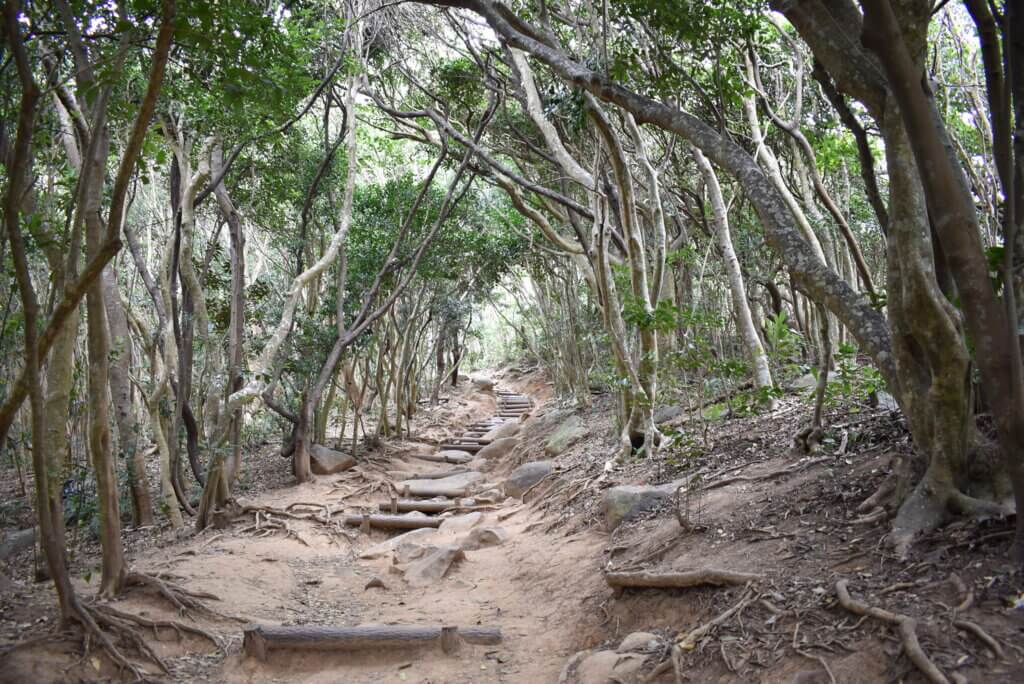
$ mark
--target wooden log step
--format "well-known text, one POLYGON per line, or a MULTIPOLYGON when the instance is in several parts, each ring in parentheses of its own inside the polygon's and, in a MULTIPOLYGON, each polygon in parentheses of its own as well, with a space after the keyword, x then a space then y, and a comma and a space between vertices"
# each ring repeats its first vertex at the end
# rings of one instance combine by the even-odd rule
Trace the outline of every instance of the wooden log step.
POLYGON ((445 463, 460 464, 467 463, 472 460, 472 456, 468 454, 465 456, 446 456, 438 453, 436 454, 408 454, 412 457, 420 460, 438 463, 445 463))
POLYGON ((456 443, 444 443, 439 446, 439 450, 458 450, 470 453, 475 453, 482 449, 485 446, 480 444, 456 443))
POLYGON ((249 625, 244 628, 243 648, 246 654, 265 662, 269 652, 279 650, 318 651, 352 651, 372 649, 427 646, 435 643, 442 645, 443 635, 451 639, 459 637, 468 644, 487 645, 499 644, 502 639, 500 628, 483 626, 454 627, 402 625, 365 625, 346 627, 316 626, 311 625, 291 626, 249 625))
POLYGON ((405 471, 388 471, 388 476, 394 479, 405 480, 410 480, 414 479, 419 480, 442 479, 451 476, 469 472, 469 468, 463 467, 439 471, 433 471, 425 473, 420 473, 405 471))
POLYGON ((383 529, 408 529, 433 528, 439 527, 442 521, 438 518, 426 517, 374 514, 349 514, 344 517, 344 524, 351 526, 362 526, 366 525, 383 529))
POLYGON ((392 514, 416 511, 427 513, 440 513, 458 506, 458 502, 453 499, 448 498, 435 500, 393 499, 389 502, 380 502, 379 509, 384 512, 389 512, 392 514))

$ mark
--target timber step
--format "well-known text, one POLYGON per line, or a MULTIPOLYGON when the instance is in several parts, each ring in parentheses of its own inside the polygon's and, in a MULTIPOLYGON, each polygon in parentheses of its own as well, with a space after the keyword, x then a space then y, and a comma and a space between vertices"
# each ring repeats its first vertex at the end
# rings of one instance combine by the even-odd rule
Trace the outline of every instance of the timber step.
POLYGON ((348 651, 368 649, 391 649, 403 647, 415 647, 439 644, 446 653, 454 652, 460 639, 470 644, 492 645, 500 643, 502 639, 500 628, 484 626, 451 627, 412 625, 374 625, 342 627, 302 625, 298 626, 248 625, 244 630, 243 648, 246 654, 265 662, 269 651, 280 650, 319 651, 348 651))
POLYGON ((440 513, 458 507, 458 502, 451 498, 432 500, 400 499, 393 498, 390 502, 383 502, 379 503, 379 509, 383 512, 394 514, 411 512, 415 511, 427 513, 440 513))
POLYGON ((436 528, 440 526, 442 519, 435 517, 411 517, 399 515, 358 514, 344 515, 344 524, 351 526, 361 526, 365 528, 374 527, 386 529, 405 529, 436 528))
POLYGON ((470 444, 466 443, 445 443, 440 445, 439 446, 439 450, 455 450, 464 451, 472 454, 481 450, 485 445, 477 443, 470 444))
POLYGON ((471 458, 452 456, 444 456, 439 453, 435 454, 410 454, 411 457, 417 459, 431 462, 442 463, 461 464, 466 463, 473 458, 471 458))

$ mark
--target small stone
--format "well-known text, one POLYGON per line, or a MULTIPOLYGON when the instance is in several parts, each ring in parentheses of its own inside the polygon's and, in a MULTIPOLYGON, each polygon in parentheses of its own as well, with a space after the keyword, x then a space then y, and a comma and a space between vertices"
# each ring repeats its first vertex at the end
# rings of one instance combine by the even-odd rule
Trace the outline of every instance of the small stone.
POLYGON ((487 504, 493 504, 502 501, 506 498, 504 494, 497 489, 488 489, 474 496, 478 503, 487 504))
POLYGON ((455 463, 467 463, 473 460, 473 455, 465 451, 451 449, 453 450, 441 450, 437 454, 448 462, 455 463))
POLYGON ((327 475, 336 473, 350 468, 356 464, 356 459, 349 454, 334 450, 319 444, 316 444, 311 447, 310 454, 310 466, 313 473, 320 475, 327 475))
POLYGON ((817 379, 813 374, 807 373, 794 380, 791 385, 793 389, 804 390, 814 389, 817 384, 817 379))
POLYGON ((656 424, 662 424, 672 420, 682 415, 683 411, 683 407, 679 405, 670 405, 666 406, 662 406, 655 410, 653 415, 653 419, 656 424))
POLYGON ((461 549, 451 546, 431 547, 421 558, 410 564, 404 570, 406 580, 413 586, 427 586, 436 582, 443 578, 452 565, 466 557, 461 549))
POLYGON ((476 457, 485 460, 493 460, 502 458, 509 454, 520 442, 519 438, 511 437, 496 440, 477 452, 476 457))
POLYGON ((482 442, 491 443, 500 439, 508 438, 517 436, 520 430, 520 423, 516 422, 506 422, 491 429, 480 438, 482 442))
POLYGON ((481 548, 500 545, 504 543, 509 537, 508 533, 503 527, 497 526, 474 528, 462 541, 459 547, 466 551, 477 550, 481 548))
POLYGON ((627 652, 652 650, 658 646, 660 640, 657 635, 647 632, 635 632, 626 636, 619 645, 617 652, 622 653, 627 652))
POLYGON ((495 381, 491 378, 484 376, 471 376, 470 380, 475 387, 483 391, 490 391, 494 389, 495 385, 495 381))
POLYGON ((472 512, 467 514, 454 516, 444 519, 440 525, 439 532, 443 534, 458 534, 463 532, 467 532, 481 522, 483 515, 479 512, 472 512))
POLYGON ((625 485, 613 487, 607 490, 603 496, 601 505, 608 531, 613 531, 623 522, 641 513, 656 508, 665 502, 671 499, 675 489, 675 484, 657 486, 625 485))
POLYGON ((363 559, 370 559, 383 557, 389 554, 399 546, 405 543, 416 543, 422 545, 436 537, 438 533, 437 529, 433 528, 419 528, 401 534, 371 547, 359 553, 359 557, 363 559))
POLYGON ((628 653, 622 654, 611 651, 598 651, 588 656, 581 662, 577 671, 577 681, 581 684, 606 684, 610 682, 631 682, 643 666, 645 658, 639 655, 628 653))
POLYGON ((551 433, 545 444, 545 454, 549 457, 558 456, 580 439, 586 435, 587 427, 580 416, 570 415, 551 433))
POLYGON ((388 588, 381 578, 375 576, 365 585, 364 590, 368 590, 372 588, 377 588, 386 589, 388 588))
POLYGON ((554 470, 554 463, 550 461, 535 461, 522 464, 513 471, 504 482, 504 491, 507 496, 520 497, 527 491, 554 470))

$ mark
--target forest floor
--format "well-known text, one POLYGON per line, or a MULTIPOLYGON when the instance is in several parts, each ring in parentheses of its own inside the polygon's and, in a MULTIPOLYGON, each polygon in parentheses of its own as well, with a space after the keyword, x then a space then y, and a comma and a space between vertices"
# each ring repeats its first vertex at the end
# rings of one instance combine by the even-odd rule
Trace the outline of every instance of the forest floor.
MULTIPOLYGON (((951 681, 1024 682, 1024 587, 1008 562, 1009 520, 955 522, 915 544, 908 559, 896 559, 884 544, 885 520, 865 521, 856 508, 885 478, 892 459, 910 451, 906 430, 895 413, 864 408, 830 415, 830 438, 821 454, 794 456, 788 443, 810 412, 805 399, 791 395, 769 414, 709 422, 684 412, 672 421, 685 445, 670 459, 610 464, 616 440, 610 397, 596 398, 594 407, 580 411, 552 399, 549 386, 535 374, 508 371, 497 374, 498 388, 527 394, 535 402, 516 449, 487 467, 485 479, 498 483, 519 464, 553 457, 556 471, 519 498, 483 507, 477 527, 503 527, 505 543, 469 551, 439 579, 423 586, 410 586, 387 554, 373 559, 359 557, 396 534, 278 517, 289 529, 256 528, 253 513, 228 527, 184 535, 162 528, 128 531, 125 538, 133 568, 218 597, 207 604, 236 621, 202 614, 182 618, 154 595, 133 589, 116 608, 152 618, 192 620, 218 637, 223 649, 190 635, 179 641, 167 630, 146 639, 172 669, 166 679, 185 682, 570 682, 643 681, 667 657, 676 639, 741 604, 679 658, 679 676, 668 666, 652 682, 927 682, 903 652, 896 627, 848 612, 837 603, 835 582, 846 579, 854 599, 914 618, 921 648, 951 681), (464 645, 452 655, 434 646, 363 653, 272 652, 265 661, 244 654, 241 631, 246 623, 300 625, 412 624, 500 627, 500 645, 464 645), (611 590, 604 572, 641 569, 656 572, 706 568, 755 573, 762 577, 750 586, 611 590), (682 480, 693 483, 684 501, 670 498, 607 532, 601 502, 609 486, 659 484, 682 480), (648 632, 639 651, 610 655, 626 634, 648 632)), ((410 440, 392 440, 360 459, 356 468, 300 485, 289 482, 288 465, 268 450, 249 460, 244 504, 278 510, 307 502, 353 512, 384 504, 396 471, 425 473, 444 465, 414 458, 496 411, 495 396, 464 383, 440 407, 424 410, 413 423, 410 440)), ((31 549, 0 565, 0 650, 23 638, 44 635, 54 622, 55 603, 49 583, 33 583, 31 549)), ((104 681, 117 673, 95 653, 82 659, 78 641, 47 641, 0 653, 0 682, 104 681)), ((94 592, 98 549, 84 534, 71 559, 77 585, 85 597, 94 592)), ((17 496, 13 475, 0 484, 11 511, 17 496)), ((3 516, 10 528, 25 524, 25 512, 3 516)))

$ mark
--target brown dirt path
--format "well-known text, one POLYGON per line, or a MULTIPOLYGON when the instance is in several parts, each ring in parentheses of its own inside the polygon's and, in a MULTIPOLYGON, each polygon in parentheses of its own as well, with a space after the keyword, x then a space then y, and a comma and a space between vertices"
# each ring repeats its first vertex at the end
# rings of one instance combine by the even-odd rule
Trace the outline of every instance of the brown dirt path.
MULTIPOLYGON (((542 532, 542 513, 510 499, 485 514, 480 526, 501 525, 510 535, 503 545, 471 551, 437 583, 416 589, 390 570, 391 558, 362 560, 358 553, 396 534, 375 530, 367 535, 348 527, 351 540, 312 522, 288 521, 294 536, 279 532, 260 538, 241 532, 241 521, 226 530, 207 530, 186 543, 139 556, 136 563, 143 571, 172 573, 183 585, 218 595, 217 609, 258 623, 340 625, 370 624, 487 625, 501 627, 504 641, 498 646, 464 646, 450 657, 436 647, 380 653, 272 653, 265 663, 246 656, 241 649, 241 625, 208 623, 230 642, 227 656, 186 654, 186 649, 211 650, 200 642, 168 643, 163 653, 176 659, 175 680, 262 684, 274 682, 555 682, 567 657, 580 648, 577 625, 593 619, 581 604, 602 582, 600 574, 603 535, 588 531, 566 538, 542 532), (387 587, 366 589, 367 581, 378 576, 387 587)), ((246 503, 284 509, 295 502, 317 502, 352 511, 388 500, 381 489, 345 497, 387 479, 384 471, 428 472, 442 465, 409 457, 409 453, 430 448, 420 443, 388 443, 385 459, 375 459, 341 475, 320 477, 315 482, 265 492, 246 503)), ((494 413, 494 397, 480 391, 462 390, 466 404, 423 430, 433 438, 460 435, 463 425, 494 413)), ((498 462, 486 475, 493 482, 512 465, 498 462)), ((123 609, 161 612, 142 602, 124 601, 123 609)))

